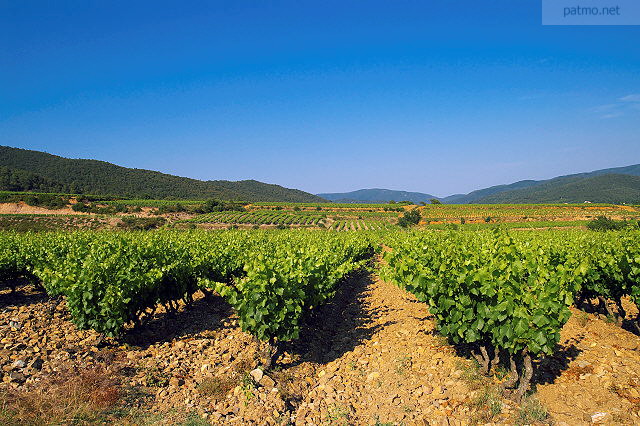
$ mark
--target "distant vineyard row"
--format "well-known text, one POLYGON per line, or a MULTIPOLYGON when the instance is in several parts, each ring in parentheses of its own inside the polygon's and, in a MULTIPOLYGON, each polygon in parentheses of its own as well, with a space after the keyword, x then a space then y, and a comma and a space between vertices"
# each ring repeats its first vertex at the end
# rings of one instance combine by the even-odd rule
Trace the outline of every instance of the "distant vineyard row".
POLYGON ((200 215, 187 221, 194 223, 262 225, 292 225, 314 227, 322 227, 334 230, 373 230, 384 229, 391 224, 384 219, 393 219, 397 215, 385 216, 378 213, 364 212, 356 217, 343 217, 339 215, 330 215, 326 213, 301 211, 289 212, 274 210, 255 210, 247 212, 217 212, 200 215))

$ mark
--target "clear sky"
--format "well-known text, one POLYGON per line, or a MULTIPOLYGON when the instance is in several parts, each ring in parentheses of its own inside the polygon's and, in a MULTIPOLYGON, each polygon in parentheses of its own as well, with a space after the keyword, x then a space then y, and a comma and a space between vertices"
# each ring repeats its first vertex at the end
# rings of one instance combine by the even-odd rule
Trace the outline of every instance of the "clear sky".
POLYGON ((0 144, 45 151, 73 158, 95 158, 130 167, 145 168, 202 179, 254 179, 313 192, 337 192, 374 187, 426 192, 441 196, 529 178, 540 179, 563 174, 640 163, 640 26, 541 26, 541 0, 474 1, 403 1, 399 0, 285 1, 58 1, 0 0, 0 144))

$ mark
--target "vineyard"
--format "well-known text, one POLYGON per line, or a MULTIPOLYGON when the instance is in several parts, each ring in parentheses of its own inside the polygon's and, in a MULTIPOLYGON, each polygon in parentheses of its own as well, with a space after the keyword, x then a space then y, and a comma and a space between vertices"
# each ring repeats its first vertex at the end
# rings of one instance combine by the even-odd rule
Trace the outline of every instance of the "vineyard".
POLYGON ((317 225, 321 221, 326 218, 326 215, 312 214, 300 214, 286 213, 278 211, 266 211, 244 212, 220 212, 204 214, 191 219, 191 222, 196 223, 240 224, 269 225, 296 225, 307 226, 317 225))
POLYGON ((248 211, 238 212, 234 211, 210 213, 199 215, 184 222, 199 224, 230 225, 242 225, 274 227, 274 226, 323 228, 336 231, 379 230, 389 228, 397 219, 398 213, 380 212, 343 212, 310 210, 312 211, 294 210, 289 211, 279 210, 256 209, 248 211))
MULTIPOLYGON (((401 236, 390 240, 391 251, 385 254, 386 264, 382 272, 384 277, 409 291, 428 304, 437 321, 439 332, 455 343, 469 345, 486 375, 497 367, 502 359, 508 359, 510 378, 503 384, 507 388, 518 386, 515 392, 519 400, 529 388, 533 372, 532 360, 544 354, 551 355, 560 339, 560 332, 570 315, 569 307, 576 301, 579 305, 595 299, 620 325, 627 315, 622 304, 622 297, 630 297, 635 306, 640 306, 640 237, 637 233, 625 235, 594 235, 579 233, 567 233, 547 235, 520 234, 515 237, 496 232, 481 234, 457 234, 401 236), (609 307, 613 303, 618 308, 615 312, 609 307)), ((640 335, 640 318, 635 318, 634 328, 640 335)))
POLYGON ((444 222, 459 222, 463 220, 469 223, 480 223, 544 221, 544 220, 563 221, 588 220, 601 216, 608 216, 626 220, 640 218, 640 210, 631 206, 621 206, 606 204, 585 204, 502 204, 486 205, 474 204, 452 205, 429 205, 421 208, 422 219, 426 224, 444 222))
POLYGON ((367 238, 330 237, 325 234, 271 234, 225 233, 221 234, 201 233, 84 233, 62 234, 55 233, 36 235, 3 234, 1 238, 0 279, 7 284, 24 275, 42 286, 50 296, 65 296, 74 323, 80 328, 91 328, 110 336, 119 336, 127 323, 137 324, 160 304, 173 311, 177 301, 191 302, 193 293, 200 289, 214 290, 225 296, 231 305, 237 308, 243 328, 262 340, 289 340, 297 335, 299 319, 305 311, 329 298, 334 291, 337 282, 371 256, 372 248, 367 238))
MULTIPOLYGON (((230 307, 240 329, 258 343, 260 376, 285 363, 300 338, 311 320, 320 325, 329 320, 329 328, 339 327, 339 319, 315 315, 336 302, 336 294, 343 292, 356 272, 374 271, 385 281, 412 295, 430 314, 415 320, 415 333, 430 329, 433 320, 436 332, 463 356, 474 360, 481 376, 498 384, 508 401, 526 405, 542 374, 544 361, 558 356, 563 329, 577 309, 602 315, 614 326, 640 335, 640 232, 526 231, 508 233, 504 228, 485 231, 401 231, 382 220, 332 220, 330 230, 361 230, 357 232, 231 230, 227 231, 84 232, 0 233, 0 296, 7 299, 28 281, 64 309, 77 330, 89 330, 111 338, 115 345, 146 328, 160 312, 173 316, 188 312, 204 300, 219 297, 230 307)), ((244 223, 280 223, 310 225, 323 217, 315 212, 261 210, 248 212, 217 212, 199 216, 199 220, 244 223)), ((410 356, 417 363, 418 352, 410 356)))

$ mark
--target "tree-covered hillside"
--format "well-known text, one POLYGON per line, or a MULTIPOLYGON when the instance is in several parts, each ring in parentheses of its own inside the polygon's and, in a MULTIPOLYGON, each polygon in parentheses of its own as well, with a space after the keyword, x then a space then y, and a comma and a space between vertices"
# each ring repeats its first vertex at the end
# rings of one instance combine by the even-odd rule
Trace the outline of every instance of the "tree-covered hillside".
POLYGON ((617 174, 606 174, 589 177, 575 177, 555 179, 531 187, 497 193, 474 201, 474 203, 489 204, 512 203, 581 203, 587 201, 596 203, 633 204, 640 204, 640 176, 617 174))
POLYGON ((215 198, 227 200, 259 201, 308 202, 323 202, 322 198, 302 191, 264 183, 253 180, 235 181, 205 181, 175 176, 148 170, 126 168, 102 161, 78 159, 68 159, 43 152, 0 146, 0 190, 54 192, 85 194, 111 195, 135 198, 155 198, 196 199, 215 198))
MULTIPOLYGON (((451 204, 485 203, 521 202, 523 201, 511 201, 522 196, 521 194, 532 194, 537 192, 534 188, 544 185, 539 188, 546 188, 553 187, 558 188, 563 185, 575 182, 597 176, 614 174, 619 175, 627 175, 640 176, 640 164, 627 166, 596 170, 594 171, 561 176, 545 180, 524 180, 509 184, 498 185, 473 191, 467 194, 458 194, 442 198, 443 202, 451 204), (513 195, 498 195, 507 192, 515 194, 513 195), (492 201, 494 200, 506 200, 504 201, 492 201), (525 190, 530 187, 532 190, 525 190)), ((615 199, 626 199, 618 197, 615 199)), ((580 195, 584 195, 583 191, 580 195)), ((610 200, 608 202, 614 202, 610 200)))

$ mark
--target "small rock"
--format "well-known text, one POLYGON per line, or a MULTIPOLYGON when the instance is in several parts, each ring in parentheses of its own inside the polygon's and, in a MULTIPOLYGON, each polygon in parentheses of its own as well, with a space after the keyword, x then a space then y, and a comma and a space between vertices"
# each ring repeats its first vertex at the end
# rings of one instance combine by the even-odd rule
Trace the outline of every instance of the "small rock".
POLYGON ((378 372, 373 372, 367 375, 367 381, 370 381, 376 379, 380 377, 380 373, 378 372))
POLYGON ((9 375, 10 380, 13 381, 20 383, 24 382, 26 379, 25 375, 23 373, 15 371, 12 371, 9 375))
POLYGON ((261 379, 262 379, 264 374, 262 370, 258 368, 255 369, 250 372, 250 374, 251 376, 256 383, 260 383, 261 379))
POLYGON ((12 367, 15 369, 20 369, 25 367, 26 365, 25 361, 23 360, 17 360, 12 363, 12 367))
POLYGON ((273 379, 266 375, 264 375, 260 381, 259 384, 267 388, 272 388, 275 386, 275 382, 273 379))
POLYGON ((608 416, 608 413, 604 412, 598 412, 591 415, 591 422, 595 424, 604 422, 608 416))

